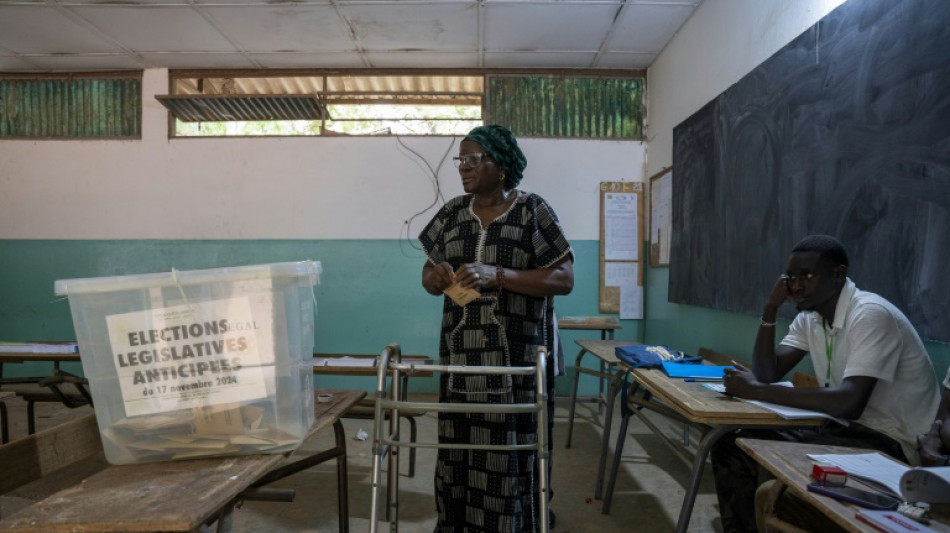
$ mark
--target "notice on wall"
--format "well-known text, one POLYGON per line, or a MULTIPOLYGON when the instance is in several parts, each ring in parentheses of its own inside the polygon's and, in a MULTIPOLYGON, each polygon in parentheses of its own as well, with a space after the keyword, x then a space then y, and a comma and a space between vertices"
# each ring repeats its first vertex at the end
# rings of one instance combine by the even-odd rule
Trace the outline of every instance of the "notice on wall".
POLYGON ((650 257, 652 266, 669 266, 669 261, 672 221, 672 174, 669 167, 651 179, 651 202, 650 257))
POLYGON ((272 317, 270 313, 254 316, 250 299, 244 296, 107 316, 106 319, 115 367, 127 416, 133 416, 252 400, 266 397, 267 391, 262 363, 272 363, 272 317))
POLYGON ((604 198, 604 218, 605 260, 619 260, 638 261, 640 244, 638 222, 638 195, 631 193, 608 193, 604 198))
POLYGON ((635 262, 607 262, 604 266, 604 285, 608 287, 620 287, 626 284, 637 284, 639 280, 639 263, 635 262))
POLYGON ((620 287, 620 310, 619 314, 621 319, 643 319, 643 287, 633 282, 625 282, 620 287))

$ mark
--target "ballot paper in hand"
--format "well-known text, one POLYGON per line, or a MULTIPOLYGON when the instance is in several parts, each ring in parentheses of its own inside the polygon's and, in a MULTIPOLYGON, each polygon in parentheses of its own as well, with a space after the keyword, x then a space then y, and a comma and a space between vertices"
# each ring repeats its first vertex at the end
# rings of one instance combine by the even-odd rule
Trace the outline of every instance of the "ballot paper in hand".
POLYGON ((455 282, 443 291, 448 296, 459 306, 463 306, 467 304, 480 296, 480 292, 474 289, 462 287, 459 282, 455 282))

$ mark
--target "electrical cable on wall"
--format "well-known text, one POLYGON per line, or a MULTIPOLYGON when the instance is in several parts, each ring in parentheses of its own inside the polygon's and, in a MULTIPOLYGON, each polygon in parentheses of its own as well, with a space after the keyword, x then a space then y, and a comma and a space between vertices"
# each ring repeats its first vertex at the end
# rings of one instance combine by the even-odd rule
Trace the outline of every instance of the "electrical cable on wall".
POLYGON ((438 164, 435 168, 419 153, 409 147, 397 136, 397 149, 412 159, 428 177, 432 184, 434 195, 432 202, 422 210, 411 215, 403 224, 400 231, 400 249, 405 257, 417 257, 417 255, 406 253, 403 247, 403 237, 412 250, 421 251, 421 247, 417 243, 415 237, 411 232, 411 225, 416 218, 426 213, 441 201, 444 205, 445 202, 438 179, 439 172, 455 145, 456 140, 454 136, 438 164), (403 150, 409 151, 412 155, 407 154, 403 150))

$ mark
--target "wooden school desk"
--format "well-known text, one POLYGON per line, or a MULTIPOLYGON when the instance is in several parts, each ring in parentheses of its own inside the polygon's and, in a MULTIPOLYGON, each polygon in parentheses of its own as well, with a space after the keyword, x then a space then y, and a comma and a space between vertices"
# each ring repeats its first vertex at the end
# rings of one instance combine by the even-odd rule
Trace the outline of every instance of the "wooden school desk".
MULTIPOLYGON (((329 354, 313 353, 314 360, 313 371, 314 375, 332 375, 365 376, 376 378, 377 374, 377 368, 373 363, 379 355, 355 354, 329 354), (318 361, 326 361, 325 365, 318 364, 318 361)), ((402 362, 406 364, 416 364, 422 367, 413 372, 407 372, 402 375, 402 391, 408 391, 408 378, 412 376, 421 377, 430 377, 434 374, 430 370, 424 369, 425 365, 432 365, 432 360, 429 356, 415 355, 402 355, 402 362)), ((391 370, 387 373, 391 376, 391 370)))
MULTIPOLYGON (((622 328, 617 317, 593 316, 591 317, 563 317, 558 319, 558 328, 566 330, 600 331, 600 340, 613 340, 615 331, 622 328)), ((602 412, 605 403, 604 390, 606 379, 599 378, 598 397, 589 399, 598 403, 598 413, 602 412)), ((584 354, 582 349, 575 362, 575 368, 580 368, 579 363, 584 354)), ((605 373, 606 369, 602 361, 599 366, 601 374, 605 373)), ((577 400, 576 393, 571 401, 572 407, 577 400)), ((575 391, 578 376, 575 375, 575 391)), ((570 448, 570 438, 566 447, 570 448)))
MULTIPOLYGON (((321 389, 315 393, 332 395, 329 403, 315 403, 316 419, 310 435, 332 425, 336 436, 334 448, 309 456, 270 454, 207 458, 126 465, 108 465, 73 486, 64 489, 0 521, 0 530, 21 533, 54 533, 61 532, 84 533, 111 531, 134 532, 192 532, 207 531, 206 525, 218 519, 218 531, 230 531, 232 507, 250 490, 330 459, 336 458, 338 471, 340 531, 348 531, 348 514, 346 484, 346 444, 340 417, 366 395, 364 391, 321 389)), ((100 452, 87 460, 104 462, 100 452)), ((58 428, 53 428, 31 438, 38 438, 58 428)), ((7 446, 15 446, 21 441, 16 441, 7 446)))
MULTIPOLYGON (((79 352, 66 353, 8 352, 0 351, 0 390, 13 392, 27 401, 28 433, 32 435, 35 431, 35 418, 34 407, 36 402, 62 402, 66 407, 73 408, 92 404, 91 397, 85 379, 61 370, 60 366, 62 362, 75 363, 82 363, 79 352), (23 363, 53 363, 52 372, 44 375, 10 378, 3 376, 4 364, 21 364, 23 363)), ((61 344, 54 342, 48 344, 61 344)))
MULTIPOLYGON (((377 376, 377 368, 374 363, 379 355, 357 354, 328 354, 314 353, 313 374, 332 376, 336 375, 369 377, 374 380, 377 376)), ((408 393, 408 381, 410 377, 430 377, 434 375, 432 371, 424 367, 432 364, 432 358, 421 355, 401 355, 402 363, 420 366, 411 372, 407 371, 401 374, 400 385, 401 400, 406 400, 408 393)), ((346 418, 363 419, 373 419, 375 415, 375 399, 364 399, 346 414, 346 418)), ((415 442, 417 434, 417 427, 415 417, 423 413, 409 410, 401 410, 399 415, 410 424, 410 441, 415 442)), ((416 448, 412 447, 409 451, 408 477, 414 477, 416 461, 416 448)), ((392 376, 392 371, 387 369, 387 375, 392 376)))
MULTIPOLYGON (((809 503, 845 530, 856 533, 877 532, 875 528, 855 518, 855 513, 860 508, 854 505, 808 491, 806 485, 814 480, 810 476, 813 461, 806 456, 810 454, 840 454, 867 453, 875 451, 860 448, 768 440, 740 438, 736 442, 739 447, 774 475, 777 479, 798 496, 809 503)), ((939 511, 935 505, 933 509, 938 511, 935 517, 941 524, 931 523, 930 527, 943 531, 950 531, 950 527, 946 527, 945 505, 941 505, 939 511)), ((849 479, 848 484, 861 485, 849 479)))
MULTIPOLYGON (((633 379, 627 401, 631 411, 639 413, 640 408, 646 408, 678 421, 686 422, 701 429, 702 437, 693 456, 691 472, 676 528, 677 533, 686 533, 707 457, 711 448, 723 435, 738 429, 819 426, 827 419, 821 418, 788 420, 771 411, 707 389, 701 383, 669 378, 662 369, 635 368, 630 373, 633 379)), ((627 414, 622 420, 602 509, 602 513, 608 513, 621 457, 629 419, 627 414)))
POLYGON ((570 448, 572 440, 579 376, 583 374, 593 375, 602 381, 607 381, 607 390, 606 395, 602 396, 605 409, 603 424, 603 432, 595 488, 595 498, 599 500, 602 496, 603 481, 609 449, 613 412, 616 397, 621 389, 624 375, 629 367, 625 363, 616 358, 614 349, 618 346, 628 346, 638 344, 630 341, 598 340, 574 340, 581 348, 575 363, 575 375, 570 399, 566 447, 570 448), (600 371, 581 367, 581 361, 588 353, 598 359, 600 371))

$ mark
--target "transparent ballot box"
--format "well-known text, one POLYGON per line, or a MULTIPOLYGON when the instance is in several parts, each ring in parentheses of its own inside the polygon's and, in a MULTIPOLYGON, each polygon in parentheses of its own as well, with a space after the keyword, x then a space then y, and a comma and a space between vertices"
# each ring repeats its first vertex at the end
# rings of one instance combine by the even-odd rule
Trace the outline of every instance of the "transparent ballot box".
POLYGON ((55 281, 55 292, 68 298, 84 373, 88 381, 107 460, 115 465, 208 456, 281 453, 298 448, 314 423, 312 370, 310 364, 314 341, 315 287, 322 271, 319 262, 305 261, 235 267, 55 281))

